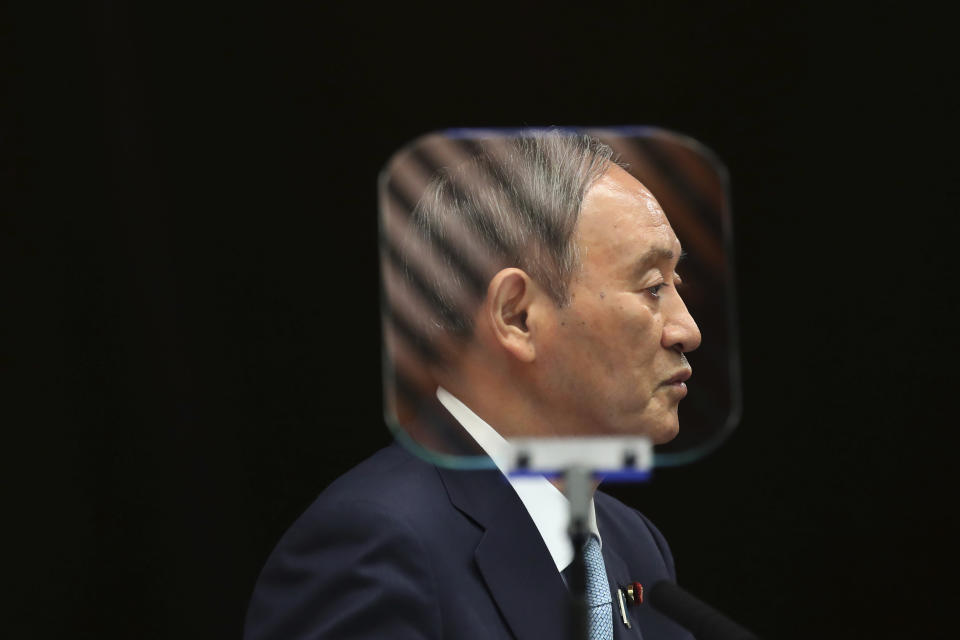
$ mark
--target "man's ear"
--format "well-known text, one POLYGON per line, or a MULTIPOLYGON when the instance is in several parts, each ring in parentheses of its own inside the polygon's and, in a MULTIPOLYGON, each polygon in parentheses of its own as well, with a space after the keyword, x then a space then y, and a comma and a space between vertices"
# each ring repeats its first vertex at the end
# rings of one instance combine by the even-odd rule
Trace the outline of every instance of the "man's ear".
POLYGON ((494 337, 501 346, 521 362, 532 362, 536 355, 534 340, 528 322, 531 307, 542 293, 526 272, 517 268, 508 268, 500 271, 492 278, 488 287, 486 310, 494 337))

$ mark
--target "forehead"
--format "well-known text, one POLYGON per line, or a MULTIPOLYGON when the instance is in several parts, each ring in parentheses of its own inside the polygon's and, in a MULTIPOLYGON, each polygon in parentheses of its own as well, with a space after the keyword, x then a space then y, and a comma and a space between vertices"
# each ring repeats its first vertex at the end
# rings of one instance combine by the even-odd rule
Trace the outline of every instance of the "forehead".
POLYGON ((601 263, 612 268, 624 263, 632 263, 640 256, 653 249, 672 251, 678 256, 679 243, 662 208, 647 188, 625 170, 614 165, 592 185, 585 196, 576 231, 576 237, 585 265, 601 263))

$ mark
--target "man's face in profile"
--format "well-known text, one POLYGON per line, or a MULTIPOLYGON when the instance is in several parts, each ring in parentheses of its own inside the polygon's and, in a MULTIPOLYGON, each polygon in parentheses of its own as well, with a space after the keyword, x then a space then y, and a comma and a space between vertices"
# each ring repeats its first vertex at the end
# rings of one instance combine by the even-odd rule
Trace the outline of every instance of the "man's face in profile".
POLYGON ((676 271, 682 248, 658 202, 640 182, 618 166, 613 166, 587 191, 574 237, 580 251, 581 269, 570 283, 570 304, 555 310, 544 355, 546 396, 563 415, 569 416, 584 434, 644 434, 659 444, 670 440, 679 432, 678 405, 687 392, 684 382, 691 372, 683 353, 698 348, 701 336, 678 291, 679 278, 676 271))

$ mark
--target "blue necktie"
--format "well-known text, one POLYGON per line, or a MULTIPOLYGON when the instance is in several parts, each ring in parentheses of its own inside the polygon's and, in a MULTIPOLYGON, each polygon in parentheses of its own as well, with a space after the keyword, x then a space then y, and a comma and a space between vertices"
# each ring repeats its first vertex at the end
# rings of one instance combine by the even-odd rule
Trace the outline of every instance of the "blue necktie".
POLYGON ((598 539, 591 535, 584 547, 584 551, 586 574, 586 596, 588 627, 591 640, 613 640, 612 603, 612 598, 598 539))

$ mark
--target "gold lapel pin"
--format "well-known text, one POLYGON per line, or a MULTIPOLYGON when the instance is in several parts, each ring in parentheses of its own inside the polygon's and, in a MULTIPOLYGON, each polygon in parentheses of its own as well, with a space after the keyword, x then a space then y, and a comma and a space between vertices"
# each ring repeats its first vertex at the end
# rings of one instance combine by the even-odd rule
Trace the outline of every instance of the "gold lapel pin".
POLYGON ((638 582, 633 582, 624 587, 618 587, 617 592, 619 608, 622 622, 629 629, 631 625, 626 612, 627 602, 631 606, 637 606, 643 602, 643 586, 638 582))
POLYGON ((629 629, 632 627, 626 613, 624 598, 624 588, 618 588, 617 593, 621 618, 624 625, 629 629))

